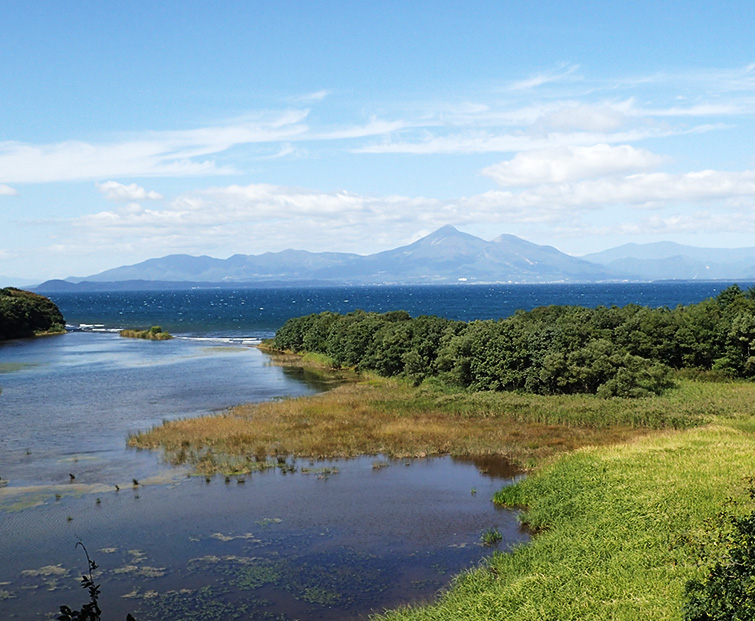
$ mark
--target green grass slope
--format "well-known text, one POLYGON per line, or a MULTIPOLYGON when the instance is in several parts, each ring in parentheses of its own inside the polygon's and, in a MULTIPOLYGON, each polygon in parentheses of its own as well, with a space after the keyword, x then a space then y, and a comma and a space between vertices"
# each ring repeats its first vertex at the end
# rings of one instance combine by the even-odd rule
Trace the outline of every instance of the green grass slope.
MULTIPOLYGON (((501 504, 527 507, 523 518, 538 533, 530 544, 517 548, 512 554, 496 554, 487 566, 461 575, 437 603, 386 613, 381 619, 404 620, 514 619, 540 621, 550 619, 681 619, 686 581, 705 575, 706 567, 699 559, 703 547, 710 553, 712 521, 731 497, 745 498, 748 478, 755 473, 755 419, 746 412, 733 413, 710 424, 692 429, 662 432, 618 445, 597 448, 587 447, 559 458, 521 482, 498 493, 494 499, 501 504)), ((724 391, 737 385, 719 384, 707 389, 724 391)))

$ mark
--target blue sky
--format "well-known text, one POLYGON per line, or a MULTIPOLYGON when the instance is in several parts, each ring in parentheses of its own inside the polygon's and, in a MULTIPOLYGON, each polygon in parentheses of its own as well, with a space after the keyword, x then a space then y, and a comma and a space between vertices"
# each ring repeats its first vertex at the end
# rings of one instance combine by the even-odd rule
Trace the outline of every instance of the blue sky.
POLYGON ((287 249, 371 253, 409 243, 448 223, 488 240, 507 232, 578 256, 629 242, 670 241, 708 247, 755 246, 755 47, 752 42, 755 2, 718 2, 411 2, 247 1, 77 2, 5 0, 0 5, 0 273, 7 282, 90 275, 109 268, 175 253, 224 257, 287 249))

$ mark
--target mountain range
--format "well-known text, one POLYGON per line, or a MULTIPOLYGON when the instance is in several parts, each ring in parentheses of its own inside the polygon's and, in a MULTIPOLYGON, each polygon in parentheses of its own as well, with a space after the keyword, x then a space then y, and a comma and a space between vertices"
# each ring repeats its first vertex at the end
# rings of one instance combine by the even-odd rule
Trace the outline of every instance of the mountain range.
POLYGON ((490 241, 459 231, 452 226, 445 226, 409 245, 369 255, 333 252, 316 253, 300 250, 287 250, 256 255, 234 255, 225 260, 205 256, 171 255, 109 270, 88 277, 49 281, 35 288, 41 291, 95 289, 139 289, 234 286, 358 285, 407 284, 589 282, 718 279, 755 280, 755 248, 725 249, 700 248, 667 242, 640 245, 628 244, 579 258, 565 254, 550 246, 537 245, 512 235, 502 235, 490 241))

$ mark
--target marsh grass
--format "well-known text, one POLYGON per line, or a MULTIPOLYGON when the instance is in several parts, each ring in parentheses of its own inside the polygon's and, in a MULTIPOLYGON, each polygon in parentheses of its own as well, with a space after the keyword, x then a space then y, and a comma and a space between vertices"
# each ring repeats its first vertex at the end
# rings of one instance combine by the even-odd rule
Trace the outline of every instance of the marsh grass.
MULTIPOLYGON (((129 438, 128 445, 141 448, 163 449, 167 461, 189 464, 202 474, 238 474, 270 467, 268 459, 287 456, 317 459, 380 455, 393 458, 423 457, 443 454, 466 455, 500 454, 525 465, 535 460, 584 445, 620 441, 648 430, 623 423, 607 427, 589 427, 550 421, 544 410, 548 401, 528 397, 525 408, 509 408, 506 401, 481 400, 473 395, 448 395, 431 390, 419 390, 394 380, 372 379, 366 382, 343 385, 321 395, 234 407, 225 414, 166 422, 157 427, 129 438)), ((578 413, 593 405, 587 396, 572 402, 567 406, 578 413)))
POLYGON ((222 414, 167 422, 129 438, 129 446, 163 450, 167 460, 176 464, 189 464, 202 474, 241 474, 274 467, 269 458, 344 458, 369 455, 403 458, 448 454, 463 456, 501 455, 527 469, 549 457, 584 446, 612 444, 662 429, 680 429, 698 426, 721 417, 746 426, 750 404, 755 402, 755 386, 745 382, 717 383, 682 380, 663 396, 644 399, 605 399, 589 395, 544 396, 510 393, 448 392, 430 384, 416 388, 398 380, 366 376, 315 396, 238 406, 222 414))

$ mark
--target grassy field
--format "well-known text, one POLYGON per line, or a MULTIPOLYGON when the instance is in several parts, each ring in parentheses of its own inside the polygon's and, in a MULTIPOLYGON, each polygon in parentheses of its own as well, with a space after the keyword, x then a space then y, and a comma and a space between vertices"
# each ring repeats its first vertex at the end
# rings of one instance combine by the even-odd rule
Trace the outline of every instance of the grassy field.
POLYGON ((458 577, 437 603, 387 613, 383 619, 680 619, 685 581, 706 571, 699 554, 711 541, 711 520, 722 510, 728 497, 746 497, 746 479, 755 473, 755 385, 743 382, 730 383, 682 380, 663 396, 649 399, 602 399, 591 396, 544 397, 503 393, 448 393, 430 385, 417 389, 389 379, 363 378, 317 396, 234 408, 221 416, 171 422, 129 439, 131 446, 162 447, 173 461, 189 463, 201 472, 244 472, 269 462, 269 457, 318 457, 381 454, 404 457, 449 453, 461 455, 500 454, 533 471, 528 478, 496 495, 496 503, 526 507, 525 519, 538 533, 533 542, 508 554, 498 554, 485 566, 458 577))

